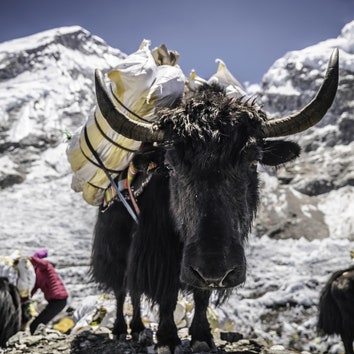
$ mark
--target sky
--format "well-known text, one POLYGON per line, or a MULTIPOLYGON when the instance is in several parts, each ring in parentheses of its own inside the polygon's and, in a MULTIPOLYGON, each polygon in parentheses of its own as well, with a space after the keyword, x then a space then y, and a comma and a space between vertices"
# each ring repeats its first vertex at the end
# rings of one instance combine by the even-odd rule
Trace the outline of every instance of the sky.
POLYGON ((181 55, 179 63, 186 75, 194 68, 198 75, 208 79, 217 69, 216 58, 222 59, 236 78, 241 82, 259 83, 266 72, 276 59, 280 58, 288 51, 301 49, 329 38, 336 38, 345 24, 354 20, 354 0, 181 0, 175 1, 163 0, 59 0, 1 0, 0 23, 0 42, 22 37, 57 27, 78 25, 105 40, 109 45, 129 54, 135 51, 143 39, 151 39, 151 49, 163 43, 170 49, 178 51, 181 55))

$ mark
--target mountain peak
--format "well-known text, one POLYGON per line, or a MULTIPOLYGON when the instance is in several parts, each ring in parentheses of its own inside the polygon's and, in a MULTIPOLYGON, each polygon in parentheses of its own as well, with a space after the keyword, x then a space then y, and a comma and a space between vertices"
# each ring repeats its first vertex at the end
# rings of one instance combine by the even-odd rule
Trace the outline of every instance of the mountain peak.
POLYGON ((349 39, 353 39, 354 37, 354 20, 346 24, 343 28, 341 32, 341 36, 349 39))
POLYGON ((354 54, 354 21, 352 21, 344 26, 339 37, 340 38, 342 39, 343 43, 343 49, 349 54, 354 54))
POLYGON ((0 44, 0 81, 7 81, 14 78, 18 78, 22 73, 28 76, 30 72, 47 70, 50 66, 53 72, 69 71, 74 66, 78 67, 82 72, 87 74, 87 66, 91 75, 92 66, 100 68, 110 68, 117 62, 117 58, 125 57, 123 53, 117 49, 109 47, 103 39, 93 35, 85 29, 79 26, 70 26, 51 29, 39 33, 5 42, 0 44))
MULTIPOLYGON (((69 26, 67 27, 63 27, 55 28, 47 30, 24 37, 19 38, 0 43, 0 53, 7 52, 25 51, 31 49, 46 46, 53 42, 61 42, 65 45, 65 38, 79 38, 84 36, 89 37, 93 36, 85 29, 79 26, 69 26)), ((103 44, 104 42, 102 39, 101 41, 103 44)))

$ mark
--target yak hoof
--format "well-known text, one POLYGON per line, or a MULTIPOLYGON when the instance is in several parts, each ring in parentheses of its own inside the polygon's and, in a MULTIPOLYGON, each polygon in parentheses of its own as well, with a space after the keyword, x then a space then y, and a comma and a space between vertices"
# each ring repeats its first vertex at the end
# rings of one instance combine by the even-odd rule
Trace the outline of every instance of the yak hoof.
POLYGON ((162 346, 157 348, 157 353, 160 354, 172 354, 169 347, 167 346, 162 346))
POLYGON ((121 334, 117 336, 118 341, 123 341, 121 342, 126 341, 127 337, 126 339, 126 334, 121 334))
POLYGON ((143 345, 148 346, 154 345, 153 344, 153 332, 151 329, 147 328, 144 329, 144 330, 139 333, 138 342, 143 345))
POLYGON ((157 348, 157 353, 160 354, 182 354, 184 353, 183 349, 181 345, 177 345, 172 353, 170 349, 168 346, 162 346, 157 348))
POLYGON ((205 352, 217 352, 217 349, 214 343, 213 344, 211 348, 206 342, 202 341, 195 341, 192 346, 192 350, 194 353, 205 352))

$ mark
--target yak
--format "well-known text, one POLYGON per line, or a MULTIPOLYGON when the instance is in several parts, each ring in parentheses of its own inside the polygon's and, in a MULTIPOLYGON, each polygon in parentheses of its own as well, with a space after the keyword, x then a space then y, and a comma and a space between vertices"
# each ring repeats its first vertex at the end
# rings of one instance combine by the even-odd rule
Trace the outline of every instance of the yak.
POLYGON ((140 298, 143 294, 159 307, 159 322, 156 334, 158 353, 180 352, 181 346, 173 316, 179 290, 193 294, 195 309, 194 317, 189 329, 193 351, 208 351, 215 348, 206 313, 211 294, 215 294, 218 305, 226 300, 234 288, 244 283, 246 278, 246 260, 244 248, 257 208, 259 197, 257 164, 278 166, 294 159, 300 154, 300 146, 296 143, 274 138, 290 135, 306 130, 321 120, 333 102, 338 84, 338 50, 334 49, 329 61, 325 77, 317 94, 304 108, 290 115, 270 120, 263 108, 249 100, 228 97, 222 88, 215 85, 206 85, 192 96, 182 101, 175 107, 156 111, 156 119, 150 123, 130 119, 116 108, 101 71, 95 70, 96 96, 98 107, 112 129, 126 137, 143 143, 143 150, 132 160, 138 162, 139 173, 148 180, 142 193, 135 198, 140 210, 137 224, 129 215, 123 203, 117 202, 104 211, 100 206, 95 226, 91 260, 91 277, 104 288, 113 291, 116 297, 117 309, 113 333, 118 336, 126 335, 127 327, 123 312, 125 297, 129 292, 134 310, 130 326, 131 334, 137 334, 145 329, 140 316, 140 298), (157 165, 157 169, 147 170, 143 162, 153 161, 157 165))
POLYGON ((19 331, 21 327, 21 302, 19 292, 16 286, 10 283, 6 277, 0 277, 0 348, 5 346, 8 339, 19 331))
POLYGON ((340 270, 333 273, 321 291, 319 303, 319 313, 317 327, 320 334, 325 334, 329 335, 338 334, 340 335, 344 345, 346 354, 354 354, 353 346, 354 336, 354 266, 351 266, 346 269, 340 270))

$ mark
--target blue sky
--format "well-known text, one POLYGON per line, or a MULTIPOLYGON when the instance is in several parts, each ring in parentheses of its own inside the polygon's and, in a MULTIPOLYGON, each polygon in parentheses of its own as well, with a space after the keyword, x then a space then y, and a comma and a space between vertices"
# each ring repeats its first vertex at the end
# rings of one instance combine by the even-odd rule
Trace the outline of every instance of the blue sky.
POLYGON ((0 23, 0 42, 28 35, 52 28, 73 25, 80 25, 92 33, 102 38, 110 45, 119 49, 128 54, 136 50, 143 38, 150 39, 153 47, 165 43, 168 48, 176 50, 181 54, 180 65, 187 75, 194 68, 200 76, 207 78, 216 71, 215 59, 219 58, 225 61, 230 70, 239 81, 260 82, 263 75, 276 59, 284 55, 287 51, 301 49, 329 38, 338 37, 343 26, 354 19, 354 0, 178 0, 174 1, 164 0, 99 0, 1 0, 0 23))

